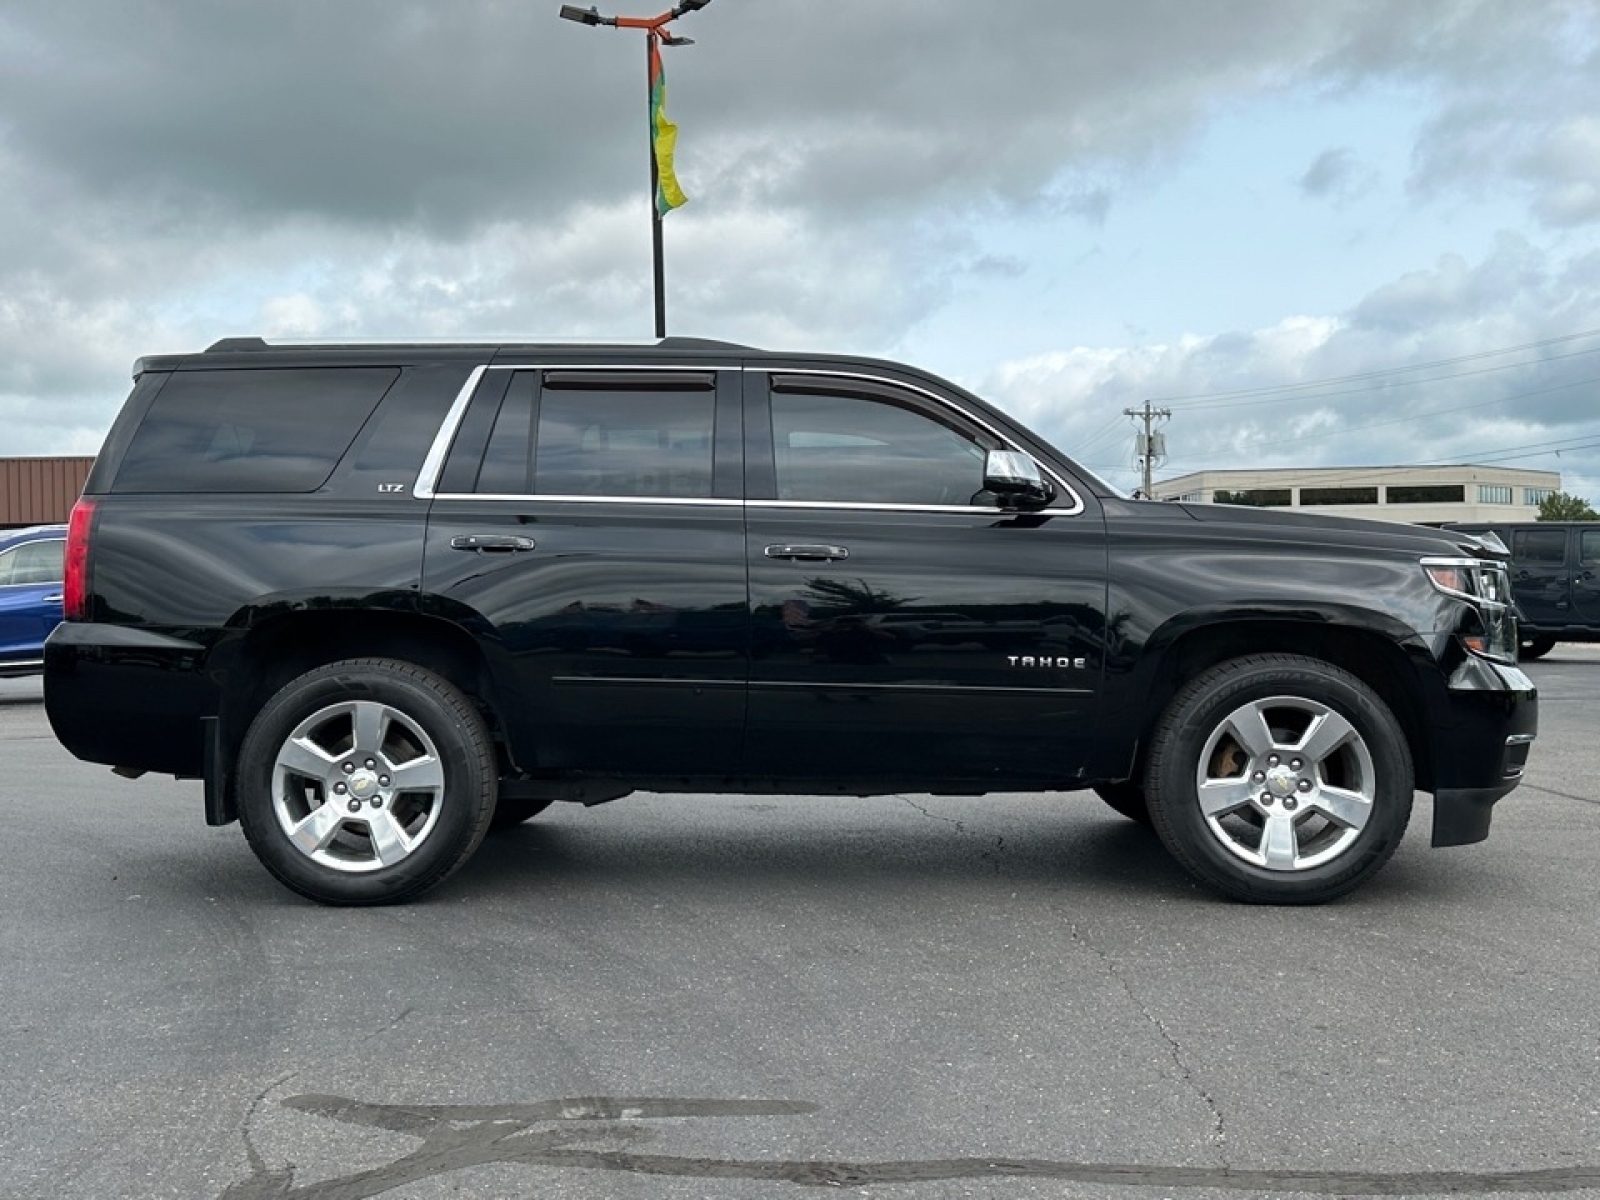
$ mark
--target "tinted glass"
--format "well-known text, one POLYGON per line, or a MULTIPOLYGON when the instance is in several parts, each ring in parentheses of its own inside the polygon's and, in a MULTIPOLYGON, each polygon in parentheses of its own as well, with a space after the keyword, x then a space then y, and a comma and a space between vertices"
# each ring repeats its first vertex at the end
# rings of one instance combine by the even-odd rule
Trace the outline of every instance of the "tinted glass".
POLYGON ((1560 565, 1565 561, 1566 537, 1565 529, 1548 530, 1519 530, 1514 533, 1513 557, 1521 561, 1551 565, 1560 565))
POLYGON ((545 388, 539 397, 533 490, 540 494, 621 497, 703 498, 712 496, 714 394, 709 388, 629 390, 624 387, 545 388))
POLYGON ((1387 497, 1390 504, 1465 502, 1465 485, 1430 485, 1402 486, 1390 485, 1387 490, 1387 497))
POLYGON ((1300 495, 1300 503, 1305 506, 1355 504, 1376 504, 1378 500, 1377 487, 1302 487, 1300 495))
POLYGON ((305 492, 320 488, 399 372, 391 368, 322 368, 175 372, 162 389, 132 439, 111 489, 116 492, 305 492))
POLYGON ((374 417, 367 422, 349 454, 350 462, 345 480, 353 494, 374 495, 397 483, 409 489, 453 400, 470 373, 470 366, 460 363, 416 364, 405 369, 374 417))
POLYGON ((1235 490, 1217 489, 1214 495, 1215 503, 1222 504, 1268 507, 1273 506, 1290 506, 1292 502, 1292 491, 1288 488, 1280 489, 1253 489, 1235 490))
POLYGON ((530 490, 529 477, 532 443, 532 413, 536 376, 530 373, 517 373, 502 402, 489 438, 474 490, 484 494, 526 495, 530 490))
POLYGON ((38 584, 60 582, 63 577, 64 540, 52 539, 21 544, 0 554, 0 585, 38 584))
POLYGON ((1586 530, 1581 532, 1580 543, 1580 561, 1582 566, 1592 568, 1600 565, 1600 530, 1586 530))
POLYGON ((974 438, 915 409, 872 397, 774 391, 771 397, 777 491, 779 500, 926 505, 967 505, 978 502, 983 489, 985 450, 974 438))

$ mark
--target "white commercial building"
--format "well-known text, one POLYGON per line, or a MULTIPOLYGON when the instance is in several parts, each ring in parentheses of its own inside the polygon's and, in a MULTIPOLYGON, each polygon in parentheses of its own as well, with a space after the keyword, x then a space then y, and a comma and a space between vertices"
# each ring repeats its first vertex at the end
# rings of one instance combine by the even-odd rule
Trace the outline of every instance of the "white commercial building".
POLYGON ((1285 510, 1303 509, 1402 522, 1437 525, 1448 522, 1529 521, 1536 519, 1540 502, 1561 488, 1560 473, 1490 466, 1458 465, 1200 471, 1154 483, 1155 499, 1191 502, 1231 503, 1285 510))

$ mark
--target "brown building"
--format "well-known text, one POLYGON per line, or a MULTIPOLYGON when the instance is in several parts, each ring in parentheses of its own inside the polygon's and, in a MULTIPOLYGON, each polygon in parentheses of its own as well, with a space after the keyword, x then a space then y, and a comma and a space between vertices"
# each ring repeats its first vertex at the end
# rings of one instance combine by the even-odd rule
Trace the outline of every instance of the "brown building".
POLYGON ((65 523, 94 461, 93 457, 0 458, 0 528, 13 528, 44 524, 65 523))

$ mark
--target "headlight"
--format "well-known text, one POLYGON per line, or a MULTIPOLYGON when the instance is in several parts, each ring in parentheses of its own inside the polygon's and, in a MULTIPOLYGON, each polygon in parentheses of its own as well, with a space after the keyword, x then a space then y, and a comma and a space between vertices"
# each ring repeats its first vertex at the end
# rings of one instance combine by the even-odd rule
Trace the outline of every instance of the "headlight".
POLYGON ((1477 620, 1466 623, 1461 632, 1462 640, 1473 653, 1500 661, 1515 662, 1518 642, 1516 619, 1510 605, 1510 590, 1506 569, 1503 563, 1474 559, 1429 558, 1422 560, 1421 565, 1432 585, 1439 591, 1471 603, 1477 620))

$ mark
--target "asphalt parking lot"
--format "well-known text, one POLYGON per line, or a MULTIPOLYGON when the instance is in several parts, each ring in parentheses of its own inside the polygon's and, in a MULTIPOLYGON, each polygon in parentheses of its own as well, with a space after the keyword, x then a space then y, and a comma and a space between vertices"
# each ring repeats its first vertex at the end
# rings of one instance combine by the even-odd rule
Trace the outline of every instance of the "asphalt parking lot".
POLYGON ((19 1197, 728 1197, 780 1197, 827 1185, 862 1196, 923 1198, 1600 1195, 1600 648, 1563 647, 1529 668, 1542 690, 1541 734, 1525 786, 1501 805, 1488 843, 1430 851, 1424 796, 1395 861, 1355 897, 1318 909, 1249 908, 1218 901, 1190 884, 1149 834, 1084 796, 836 800, 646 796, 586 811, 563 806, 490 842, 455 880, 408 908, 354 911, 319 909, 280 889, 254 861, 237 829, 202 825, 199 786, 149 777, 132 783, 71 759, 50 738, 36 680, 0 681, 2 796, 0 1194, 19 1197))

